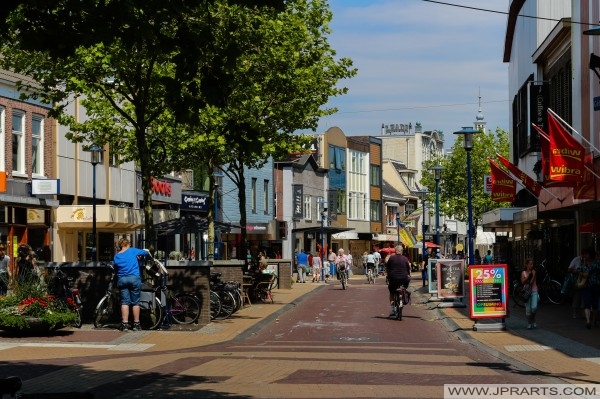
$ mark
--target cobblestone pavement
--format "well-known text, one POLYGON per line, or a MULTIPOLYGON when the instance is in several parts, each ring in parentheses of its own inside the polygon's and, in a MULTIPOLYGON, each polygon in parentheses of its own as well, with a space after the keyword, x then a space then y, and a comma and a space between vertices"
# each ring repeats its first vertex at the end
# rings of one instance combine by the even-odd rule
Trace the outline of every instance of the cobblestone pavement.
POLYGON ((51 337, 23 337, 0 336, 0 374, 19 375, 24 379, 24 393, 92 391, 96 398, 175 397, 208 398, 365 398, 378 397, 443 398, 441 387, 444 383, 489 383, 493 382, 536 383, 546 382, 593 383, 600 381, 597 329, 586 330, 582 320, 572 320, 569 306, 541 306, 537 330, 526 330, 522 314, 524 309, 511 308, 511 317, 506 319, 507 331, 473 331, 473 322, 464 308, 440 308, 438 303, 428 301, 429 296, 416 280, 413 284, 413 304, 406 309, 403 322, 388 320, 386 307, 379 304, 386 291, 381 278, 375 286, 365 285, 361 276, 354 276, 348 290, 342 291, 337 284, 295 284, 291 290, 277 290, 274 304, 255 304, 242 310, 230 319, 210 324, 198 331, 145 331, 140 333, 97 330, 87 325, 81 330, 64 330, 51 337), (359 322, 358 307, 370 311, 368 322, 359 322), (334 301, 344 294, 347 299, 341 302, 334 301), (372 295, 365 306, 364 295, 372 295), (305 301, 313 307, 300 306, 305 301))

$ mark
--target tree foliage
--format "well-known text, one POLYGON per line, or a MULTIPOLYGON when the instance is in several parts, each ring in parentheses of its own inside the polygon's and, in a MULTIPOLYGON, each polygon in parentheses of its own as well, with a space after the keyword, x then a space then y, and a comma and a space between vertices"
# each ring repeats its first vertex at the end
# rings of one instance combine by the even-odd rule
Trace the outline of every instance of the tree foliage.
MULTIPOLYGON (((435 201, 435 181, 431 167, 438 164, 444 167, 439 184, 440 206, 440 214, 466 222, 468 221, 467 176, 467 156, 464 147, 464 138, 459 134, 448 156, 437 159, 426 161, 423 165, 423 172, 421 184, 429 190, 428 201, 435 201)), ((498 203, 491 200, 491 195, 484 192, 485 182, 485 177, 491 174, 488 158, 496 159, 495 154, 498 153, 508 158, 509 148, 508 133, 498 127, 494 134, 491 130, 474 135, 474 143, 471 153, 471 172, 473 221, 475 228, 479 223, 482 213, 508 205, 504 203, 498 203)))

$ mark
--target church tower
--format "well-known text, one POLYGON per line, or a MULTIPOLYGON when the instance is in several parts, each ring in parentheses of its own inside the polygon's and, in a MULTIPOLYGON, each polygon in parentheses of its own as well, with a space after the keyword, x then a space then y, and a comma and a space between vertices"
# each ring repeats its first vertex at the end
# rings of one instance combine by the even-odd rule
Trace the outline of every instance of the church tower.
POLYGON ((474 124, 474 128, 484 133, 486 133, 486 122, 484 118, 481 106, 481 95, 479 92, 479 108, 475 123, 474 124))

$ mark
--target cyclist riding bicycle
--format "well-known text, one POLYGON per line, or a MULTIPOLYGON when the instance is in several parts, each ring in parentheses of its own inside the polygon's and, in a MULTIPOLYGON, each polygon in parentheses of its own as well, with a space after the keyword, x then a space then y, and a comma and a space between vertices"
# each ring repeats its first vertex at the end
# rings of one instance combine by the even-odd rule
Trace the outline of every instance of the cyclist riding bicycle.
POLYGON ((407 258, 403 255, 403 247, 399 245, 395 247, 395 254, 389 257, 389 259, 386 264, 386 271, 388 283, 389 298, 391 309, 390 317, 395 314, 394 303, 394 295, 397 289, 401 286, 408 288, 410 281, 411 270, 410 263, 407 258))
POLYGON ((368 274, 368 270, 371 270, 374 276, 375 262, 375 257, 373 252, 372 250, 368 253, 367 258, 366 266, 367 270, 367 274, 368 274))
POLYGON ((338 280, 339 278, 340 272, 343 271, 347 274, 345 275, 348 276, 349 261, 347 257, 344 253, 344 250, 340 248, 338 251, 338 255, 336 258, 335 263, 337 267, 338 280))

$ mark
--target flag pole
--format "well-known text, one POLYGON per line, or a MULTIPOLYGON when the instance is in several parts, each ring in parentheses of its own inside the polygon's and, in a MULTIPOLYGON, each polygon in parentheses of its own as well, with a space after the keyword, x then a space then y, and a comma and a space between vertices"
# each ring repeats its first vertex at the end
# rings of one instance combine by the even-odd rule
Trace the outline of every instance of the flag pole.
MULTIPOLYGON (((600 150, 599 150, 588 140, 584 137, 576 130, 563 119, 555 112, 552 109, 548 108, 547 111, 551 113, 557 119, 566 126, 573 132, 577 134, 580 138, 592 148, 595 152, 600 153, 600 150)), ((594 174, 597 178, 598 176, 594 174)))

